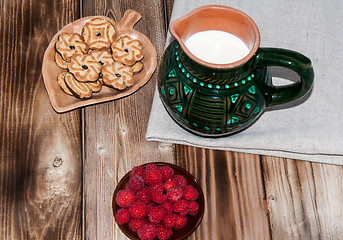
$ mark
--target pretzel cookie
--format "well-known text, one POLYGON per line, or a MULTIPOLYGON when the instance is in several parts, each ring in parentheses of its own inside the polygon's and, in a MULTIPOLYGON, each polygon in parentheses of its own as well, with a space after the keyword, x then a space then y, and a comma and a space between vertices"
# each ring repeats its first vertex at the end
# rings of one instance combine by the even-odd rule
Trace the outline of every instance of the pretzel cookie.
POLYGON ((68 72, 64 71, 62 71, 62 73, 61 71, 57 77, 57 80, 59 85, 63 91, 69 95, 73 95, 74 94, 70 91, 65 82, 65 77, 68 72))
POLYGON ((90 86, 89 87, 87 83, 80 82, 76 80, 74 76, 70 73, 66 73, 65 77, 65 81, 66 85, 68 88, 73 94, 75 96, 78 98, 82 99, 89 98, 91 97, 93 92, 90 86))
POLYGON ((63 59, 64 61, 69 62, 71 61, 71 57, 78 54, 84 54, 88 52, 89 48, 82 38, 78 33, 61 33, 58 38, 58 40, 55 45, 55 49, 56 49, 63 59))
POLYGON ((86 84, 91 88, 93 93, 96 92, 100 92, 102 88, 102 84, 100 80, 98 80, 94 82, 87 82, 86 84))
POLYGON ((140 61, 136 62, 132 67, 132 70, 134 74, 139 73, 143 68, 143 63, 140 61))
POLYGON ((89 53, 89 54, 94 57, 96 61, 97 61, 102 65, 107 65, 113 63, 114 61, 111 54, 109 50, 94 50, 89 53))
POLYGON ((119 90, 122 90, 134 84, 133 73, 132 68, 128 66, 126 66, 118 62, 113 62, 113 63, 109 65, 105 65, 102 70, 103 80, 104 84, 105 84, 119 90))
POLYGON ((98 80, 100 72, 101 72, 102 66, 98 61, 96 61, 94 57, 89 54, 84 54, 86 55, 77 55, 72 58, 71 61, 68 66, 68 70, 73 74, 78 81, 83 82, 93 82, 97 80, 98 80))
POLYGON ((92 49, 99 50, 106 49, 110 48, 111 43, 115 40, 116 34, 116 33, 115 29, 111 23, 104 19, 100 18, 94 18, 85 24, 82 30, 81 34, 84 40, 89 46, 92 49))
POLYGON ((140 61, 143 57, 143 46, 141 42, 140 41, 129 36, 124 36, 117 40, 115 41, 111 44, 112 56, 114 60, 122 63, 129 66, 133 65, 136 61, 140 61))
POLYGON ((65 70, 68 68, 68 62, 66 62, 58 52, 55 52, 55 61, 57 65, 61 68, 65 70))

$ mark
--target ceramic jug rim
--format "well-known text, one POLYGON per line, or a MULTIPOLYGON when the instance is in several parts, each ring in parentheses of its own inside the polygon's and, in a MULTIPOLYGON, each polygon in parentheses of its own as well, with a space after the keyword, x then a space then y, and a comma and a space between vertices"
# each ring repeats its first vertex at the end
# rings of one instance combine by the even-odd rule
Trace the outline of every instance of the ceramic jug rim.
POLYGON ((251 59, 253 55, 257 52, 260 44, 260 35, 259 30, 256 24, 250 16, 243 12, 237 9, 231 7, 220 5, 207 5, 200 7, 193 10, 186 15, 172 22, 169 29, 173 37, 177 40, 181 47, 188 56, 194 61, 210 68, 221 69, 230 69, 238 67, 244 64, 251 59), (210 63, 198 58, 189 51, 182 40, 180 35, 177 32, 177 28, 178 24, 183 23, 191 19, 191 18, 199 13, 206 11, 208 12, 208 10, 217 10, 225 12, 230 12, 235 14, 245 20, 249 23, 255 37, 253 44, 248 55, 238 61, 226 64, 222 64, 210 63))

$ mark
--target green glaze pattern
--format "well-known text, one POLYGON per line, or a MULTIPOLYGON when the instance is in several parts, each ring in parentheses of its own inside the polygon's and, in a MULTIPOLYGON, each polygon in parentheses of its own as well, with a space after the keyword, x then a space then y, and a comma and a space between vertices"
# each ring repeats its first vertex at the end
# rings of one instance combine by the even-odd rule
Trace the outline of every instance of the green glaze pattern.
MULTIPOLYGON (((271 79, 266 66, 271 65, 285 66, 285 64, 276 60, 270 64, 271 59, 278 59, 278 49, 271 51, 276 55, 272 55, 268 49, 266 53, 261 49, 249 60, 244 64, 238 67, 230 69, 214 69, 197 63, 187 56, 176 40, 168 46, 163 56, 158 73, 158 87, 163 104, 172 118, 181 126, 187 130, 198 135, 214 137, 228 135, 236 133, 248 127, 255 122, 267 106, 294 100, 305 93, 308 89, 291 86, 289 92, 275 87, 271 85, 271 79)), ((301 77, 308 79, 310 85, 312 85, 313 77, 313 71, 308 72, 297 69, 298 63, 294 63, 294 71, 298 72, 301 77)))

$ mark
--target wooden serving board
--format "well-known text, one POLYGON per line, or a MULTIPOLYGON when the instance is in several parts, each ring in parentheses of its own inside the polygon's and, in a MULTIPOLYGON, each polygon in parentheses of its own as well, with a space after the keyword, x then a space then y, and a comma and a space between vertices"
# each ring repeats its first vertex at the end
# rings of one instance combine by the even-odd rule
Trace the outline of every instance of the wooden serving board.
POLYGON ((156 49, 145 35, 133 29, 133 26, 141 19, 141 15, 137 12, 129 9, 124 14, 123 18, 118 22, 104 16, 90 16, 79 19, 68 24, 62 28, 59 32, 55 34, 45 52, 43 60, 42 71, 45 86, 48 93, 51 104, 56 111, 60 113, 71 110, 76 108, 117 99, 127 96, 135 92, 148 82, 156 68, 157 58, 156 49), (82 29, 85 24, 92 19, 97 17, 102 18, 110 22, 116 30, 116 39, 126 35, 130 36, 141 41, 143 45, 144 58, 142 60, 143 68, 139 73, 134 75, 135 84, 121 91, 105 86, 104 85, 100 92, 94 93, 92 97, 88 99, 78 99, 63 92, 57 81, 58 74, 64 70, 58 67, 54 59, 55 55, 55 44, 58 38, 61 33, 77 33, 81 34, 82 29))

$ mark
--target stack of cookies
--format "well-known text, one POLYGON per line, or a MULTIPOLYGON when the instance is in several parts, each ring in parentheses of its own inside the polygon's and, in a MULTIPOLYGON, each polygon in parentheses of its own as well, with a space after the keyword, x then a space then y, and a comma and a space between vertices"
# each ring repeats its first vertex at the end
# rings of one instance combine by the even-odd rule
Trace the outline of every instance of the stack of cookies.
POLYGON ((81 35, 77 33, 61 33, 55 45, 55 61, 58 66, 64 70, 58 75, 57 80, 59 85, 65 93, 81 99, 86 99, 92 97, 92 93, 101 91, 103 85, 113 88, 117 90, 122 90, 133 85, 134 81, 133 75, 141 71, 143 65, 141 61, 143 58, 143 47, 140 41, 129 36, 122 36, 116 40, 117 33, 113 25, 107 20, 100 18, 94 18, 85 24, 82 29, 81 35))

